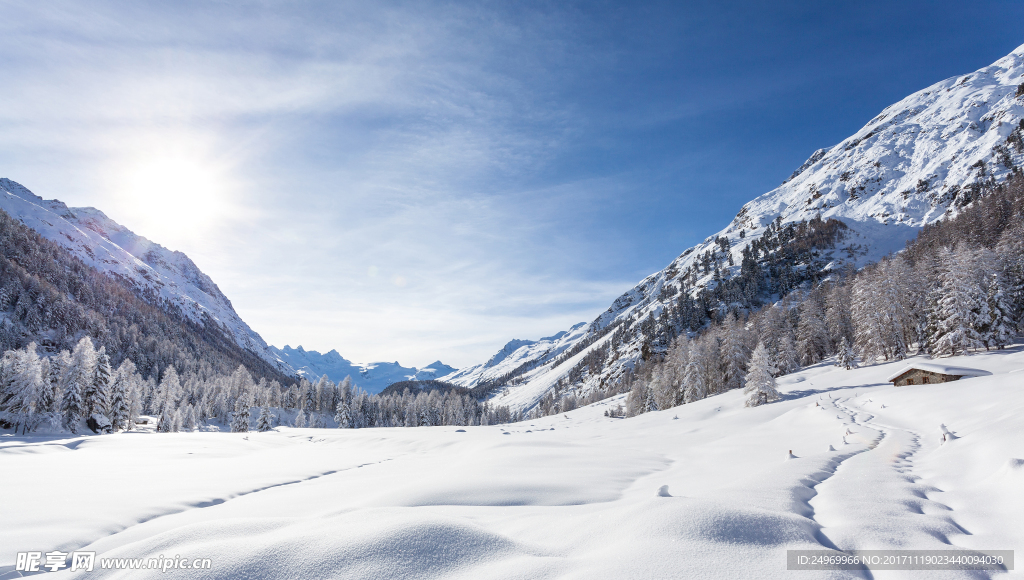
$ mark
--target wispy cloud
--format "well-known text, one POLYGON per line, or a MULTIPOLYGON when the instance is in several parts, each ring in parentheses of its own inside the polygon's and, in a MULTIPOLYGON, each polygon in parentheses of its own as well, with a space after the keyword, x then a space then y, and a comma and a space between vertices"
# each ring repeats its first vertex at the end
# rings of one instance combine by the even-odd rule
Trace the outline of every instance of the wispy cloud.
MULTIPOLYGON (((630 281, 588 276, 577 264, 593 256, 596 244, 575 230, 567 214, 583 212, 603 183, 531 184, 532 177, 556 154, 575 121, 545 94, 546 65, 566 48, 532 24, 523 28, 494 10, 445 4, 367 5, 166 4, 70 3, 10 5, 7 13, 21 24, 3 47, 5 76, 17 90, 3 97, 0 126, 17 147, 5 147, 4 156, 27 175, 13 175, 45 195, 99 207, 139 232, 189 254, 219 282, 243 317, 271 342, 337 349, 354 359, 398 358, 422 364, 439 357, 453 365, 476 363, 513 336, 539 336, 593 316, 630 281), (167 215, 146 215, 147 200, 133 207, 124 197, 158 195, 138 186, 126 191, 122 177, 131 167, 187 150, 218 170, 229 207, 203 232, 191 224, 167 224, 167 215), (56 174, 50 170, 56 158, 64 169, 56 174)), ((555 17, 540 28, 568 26, 555 17)), ((194 212, 202 214, 209 204, 197 203, 194 212)))

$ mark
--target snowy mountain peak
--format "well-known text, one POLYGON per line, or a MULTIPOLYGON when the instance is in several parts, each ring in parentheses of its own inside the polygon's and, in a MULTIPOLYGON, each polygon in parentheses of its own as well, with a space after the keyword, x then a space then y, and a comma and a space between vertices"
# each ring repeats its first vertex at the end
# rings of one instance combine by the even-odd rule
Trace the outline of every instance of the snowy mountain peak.
POLYGON ((398 362, 355 363, 344 358, 335 349, 323 354, 315 350, 305 350, 301 345, 294 348, 287 345, 281 348, 270 347, 278 357, 295 369, 298 375, 312 382, 325 375, 334 382, 339 382, 349 376, 357 386, 370 393, 378 393, 392 383, 409 380, 434 380, 457 370, 437 360, 424 368, 404 367, 398 362))
MULTIPOLYGON (((925 225, 949 217, 979 197, 986 186, 1000 182, 1024 164, 1024 49, 1023 45, 991 65, 974 72, 946 79, 890 105, 853 135, 834 146, 815 151, 783 184, 745 204, 730 224, 617 298, 610 307, 590 324, 557 340, 560 350, 580 353, 567 359, 552 357, 544 340, 506 353, 514 341, 491 359, 498 362, 466 368, 444 379, 465 386, 496 380, 506 386, 501 403, 528 409, 561 380, 569 378, 585 392, 639 361, 647 342, 664 333, 660 317, 671 309, 692 309, 698 327, 716 304, 703 302, 702 291, 715 289, 742 274, 743 259, 764 260, 800 236, 805 263, 788 258, 770 266, 792 268, 798 278, 814 262, 817 275, 847 263, 858 267, 900 250, 925 225), (607 349, 606 359, 595 365, 582 361, 594 349, 607 349), (615 344, 608 344, 605 334, 616 327, 622 332, 615 344)), ((733 294, 726 301, 742 299, 733 294)))
POLYGON ((292 374, 293 370, 280 360, 257 333, 252 330, 235 312, 230 302, 209 276, 205 274, 183 253, 169 250, 135 233, 107 217, 103 212, 94 208, 71 208, 57 200, 44 200, 20 184, 7 178, 0 178, 0 208, 44 237, 62 246, 89 266, 123 281, 151 301, 162 300, 198 325, 215 324, 229 336, 238 346, 255 354, 286 374, 292 374))

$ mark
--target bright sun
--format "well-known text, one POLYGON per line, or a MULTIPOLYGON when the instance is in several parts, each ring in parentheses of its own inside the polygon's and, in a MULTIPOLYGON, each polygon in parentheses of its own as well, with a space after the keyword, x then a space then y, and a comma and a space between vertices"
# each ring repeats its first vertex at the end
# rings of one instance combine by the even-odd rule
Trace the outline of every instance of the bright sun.
POLYGON ((229 194, 227 180, 216 168, 198 159, 179 155, 154 157, 127 166, 118 194, 118 214, 124 214, 131 222, 123 225, 163 245, 192 241, 201 237, 227 216, 229 194))

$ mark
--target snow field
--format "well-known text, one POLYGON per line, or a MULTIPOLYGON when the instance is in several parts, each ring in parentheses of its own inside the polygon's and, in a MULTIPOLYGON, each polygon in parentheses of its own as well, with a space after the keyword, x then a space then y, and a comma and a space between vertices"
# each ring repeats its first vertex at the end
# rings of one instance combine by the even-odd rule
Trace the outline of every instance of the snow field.
MULTIPOLYGON (((864 577, 857 572, 786 572, 786 549, 946 548, 1013 549, 1024 545, 1024 428, 1023 348, 1003 351, 947 359, 949 364, 985 369, 994 374, 951 383, 894 387, 882 381, 906 362, 846 371, 822 364, 779 379, 783 401, 755 408, 743 408, 743 394, 735 391, 679 407, 626 419, 603 417, 622 397, 540 420, 500 426, 346 430, 281 428, 269 433, 137 433, 68 438, 0 436, 0 462, 5 482, 0 501, 0 577, 12 569, 16 551, 94 549, 100 558, 175 556, 213 559, 213 568, 201 578, 723 578, 864 577)), ((877 578, 987 577, 985 573, 873 572, 877 578)), ((159 571, 94 571, 95 577, 128 578, 164 577, 159 571)), ((171 575, 199 577, 187 571, 170 571, 171 575)), ((998 577, 1021 577, 1018 570, 998 577)))

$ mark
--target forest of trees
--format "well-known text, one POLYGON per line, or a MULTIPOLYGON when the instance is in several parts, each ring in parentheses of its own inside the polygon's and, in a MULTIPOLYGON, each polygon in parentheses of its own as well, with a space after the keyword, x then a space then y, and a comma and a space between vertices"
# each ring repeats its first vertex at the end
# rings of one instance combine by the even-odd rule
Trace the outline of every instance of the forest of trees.
POLYGON ((195 430, 209 425, 241 433, 253 428, 266 431, 276 426, 353 428, 455 425, 483 425, 511 422, 522 418, 507 408, 481 403, 462 389, 402 389, 379 395, 366 394, 347 378, 337 385, 324 375, 315 385, 304 379, 286 386, 275 380, 254 379, 243 365, 230 374, 179 373, 169 364, 160 377, 144 378, 129 358, 114 369, 103 347, 97 350, 89 337, 83 337, 71 351, 63 351, 51 357, 40 356, 34 342, 23 349, 7 351, 0 360, 0 427, 16 429, 21 434, 43 429, 78 433, 88 428, 112 431, 134 429, 142 416, 157 417, 156 431, 169 432, 195 430))
POLYGON ((747 389, 749 406, 777 399, 773 378, 835 356, 835 364, 846 367, 902 359, 920 352, 939 357, 1005 347, 1021 330, 1024 307, 1024 177, 1018 172, 950 219, 925 227, 904 251, 858 271, 846 270, 836 272, 816 285, 810 282, 795 289, 777 302, 743 316, 731 310, 723 320, 709 323, 692 337, 681 333, 663 355, 641 363, 605 392, 629 392, 625 412, 632 415, 683 404, 732 389, 747 389))

